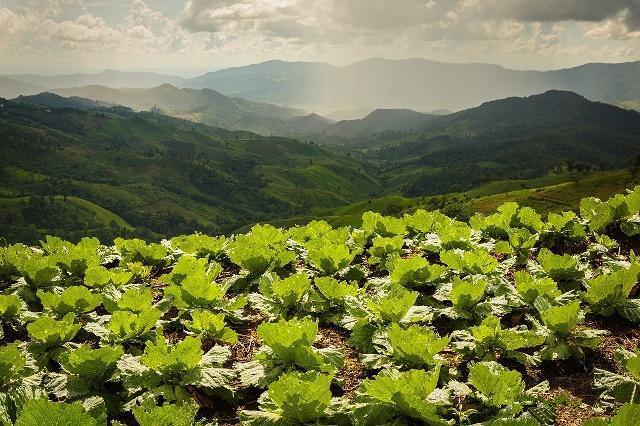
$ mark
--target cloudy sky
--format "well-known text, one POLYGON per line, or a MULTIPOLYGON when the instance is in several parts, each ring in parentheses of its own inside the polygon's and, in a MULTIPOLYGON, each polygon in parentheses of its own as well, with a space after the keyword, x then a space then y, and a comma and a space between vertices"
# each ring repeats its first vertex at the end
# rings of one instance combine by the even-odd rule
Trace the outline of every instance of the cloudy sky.
POLYGON ((640 60, 640 0, 220 0, 0 0, 0 74, 19 72, 50 73, 110 69, 154 69, 185 74, 204 70, 258 62, 271 59, 321 61, 344 64, 372 57, 404 58, 419 57, 452 62, 488 62, 519 69, 545 69, 566 67, 594 61, 613 62, 640 60))

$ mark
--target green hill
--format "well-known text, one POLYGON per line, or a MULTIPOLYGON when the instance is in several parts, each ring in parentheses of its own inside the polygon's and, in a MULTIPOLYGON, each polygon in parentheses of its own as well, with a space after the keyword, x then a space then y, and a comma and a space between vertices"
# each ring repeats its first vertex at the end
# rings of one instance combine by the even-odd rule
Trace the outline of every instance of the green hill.
MULTIPOLYGON (((37 235, 53 233, 73 239, 85 230, 108 238, 119 234, 148 236, 171 235, 199 230, 211 233, 229 232, 257 222, 302 223, 321 216, 336 224, 350 223, 366 209, 392 214, 420 207, 443 210, 463 218, 476 211, 486 211, 507 199, 522 199, 543 211, 576 206, 557 197, 558 189, 581 193, 573 183, 632 166, 640 150, 640 114, 604 104, 594 103, 569 92, 552 92, 528 98, 510 98, 451 115, 429 118, 420 131, 387 132, 354 140, 348 147, 324 146, 282 137, 264 137, 253 133, 216 128, 154 113, 137 113, 122 106, 86 111, 19 104, 4 100, 0 113, 0 201, 1 234, 12 240, 35 240, 37 235), (92 205, 99 206, 114 216, 101 215, 92 205), (46 203, 55 204, 55 209, 47 213, 46 203), (76 199, 93 204, 80 205, 76 199)), ((316 116, 299 120, 310 127, 322 120, 316 116)), ((614 193, 626 189, 614 184, 614 193)))
POLYGON ((107 229, 99 235, 116 235, 121 232, 143 236, 170 235, 201 229, 213 233, 229 231, 247 223, 300 214, 312 208, 330 208, 361 200, 382 192, 379 183, 364 164, 351 158, 345 153, 290 139, 265 137, 245 132, 236 132, 200 125, 169 117, 117 108, 89 111, 35 107, 4 101, 0 113, 0 213, 3 217, 0 233, 11 241, 23 237, 19 226, 34 223, 37 229, 26 230, 33 237, 50 232, 73 238, 82 230, 107 229), (47 203, 55 204, 55 210, 48 211, 47 203), (67 195, 65 203, 59 200, 67 195))
MULTIPOLYGON (((516 202, 523 206, 534 208, 542 214, 578 209, 581 198, 594 197, 607 199, 614 195, 634 188, 640 184, 640 173, 636 170, 617 170, 585 173, 573 172, 551 173, 537 179, 492 181, 465 192, 411 198, 396 194, 366 200, 330 209, 316 209, 310 215, 268 221, 272 224, 285 227, 307 223, 313 220, 324 220, 335 226, 361 226, 362 216, 365 212, 371 211, 386 215, 398 215, 404 213, 411 213, 419 209, 440 210, 465 221, 475 213, 492 213, 504 202, 516 202)), ((237 231, 247 231, 251 225, 247 225, 237 231)))
POLYGON ((385 184, 411 197, 464 191, 490 181, 510 179, 530 179, 542 176, 553 170, 560 170, 567 167, 577 170, 619 168, 631 165, 640 152, 640 113, 601 103, 592 102, 571 92, 554 91, 526 98, 512 98, 486 103, 479 107, 430 120, 419 132, 384 133, 358 142, 354 147, 362 149, 368 160, 381 165, 385 184))

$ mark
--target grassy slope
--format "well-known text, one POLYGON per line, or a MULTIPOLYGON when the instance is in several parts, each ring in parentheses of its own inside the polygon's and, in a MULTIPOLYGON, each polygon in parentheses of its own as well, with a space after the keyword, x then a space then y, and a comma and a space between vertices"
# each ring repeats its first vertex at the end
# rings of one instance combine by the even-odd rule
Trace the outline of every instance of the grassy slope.
MULTIPOLYGON (((587 197, 595 197, 607 199, 616 194, 640 185, 640 176, 633 177, 629 170, 599 172, 586 176, 562 174, 551 174, 538 179, 518 181, 495 181, 466 192, 432 197, 409 198, 398 195, 392 195, 352 204, 330 210, 320 210, 311 215, 270 222, 285 227, 308 222, 317 219, 325 220, 335 226, 360 226, 362 214, 368 211, 384 213, 395 212, 409 212, 422 208, 430 210, 441 207, 441 201, 445 202, 444 209, 453 206, 466 217, 476 212, 488 213, 493 211, 502 204, 509 201, 517 202, 522 205, 532 207, 544 214, 578 208, 581 199, 587 197)), ((243 227, 238 231, 244 231, 250 227, 243 227)))
POLYGON ((588 197, 595 197, 603 199, 607 199, 618 193, 624 193, 626 189, 631 189, 640 184, 640 176, 635 177, 627 170, 598 173, 591 176, 586 176, 574 181, 549 185, 535 189, 526 189, 485 196, 465 203, 471 210, 483 212, 491 211, 503 203, 509 201, 515 201, 523 205, 534 207, 541 213, 546 213, 566 209, 574 209, 578 207, 581 199, 588 197))
MULTIPOLYGON (((54 196, 53 198, 56 202, 67 203, 72 206, 83 210, 94 217, 95 221, 94 220, 95 227, 103 226, 108 227, 113 222, 121 228, 128 230, 132 230, 135 228, 122 218, 116 214, 98 205, 84 199, 72 196, 54 196)), ((12 208, 24 203, 28 203, 31 197, 20 197, 18 198, 0 198, 0 209, 12 208)))

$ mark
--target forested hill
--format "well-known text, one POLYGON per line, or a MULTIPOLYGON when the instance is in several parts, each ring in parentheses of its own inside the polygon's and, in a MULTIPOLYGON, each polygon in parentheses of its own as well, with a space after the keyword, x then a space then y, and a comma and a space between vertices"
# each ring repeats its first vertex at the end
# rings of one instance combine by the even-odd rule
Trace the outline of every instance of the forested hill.
POLYGON ((592 102, 571 92, 551 91, 546 93, 526 98, 512 98, 486 103, 479 107, 426 121, 421 130, 412 132, 388 132, 359 141, 355 146, 366 150, 369 160, 385 163, 389 185, 411 196, 439 194, 464 190, 488 181, 508 179, 528 179, 538 177, 568 164, 583 170, 618 168, 632 165, 640 152, 640 113, 602 103, 592 102))
POLYGON ((517 131, 521 133, 531 130, 539 130, 551 125, 558 126, 563 124, 567 126, 578 125, 606 128, 617 132, 626 131, 632 133, 640 130, 640 112, 627 110, 605 103, 589 101, 584 97, 573 92, 553 90, 544 93, 528 97, 515 97, 487 102, 478 107, 426 121, 423 126, 423 130, 431 132, 438 131, 449 131, 456 126, 461 129, 460 123, 466 123, 464 130, 467 134, 477 134, 488 130, 505 129, 517 131))
POLYGON ((247 132, 234 132, 149 113, 135 113, 123 107, 89 111, 35 107, 2 100, 0 110, 0 235, 10 240, 36 241, 48 232, 74 239, 85 233, 109 238, 116 235, 170 235, 197 230, 214 233, 230 231, 244 224, 306 212, 312 207, 330 207, 365 199, 381 190, 377 180, 365 171, 363 164, 342 153, 289 139, 263 137, 247 132))

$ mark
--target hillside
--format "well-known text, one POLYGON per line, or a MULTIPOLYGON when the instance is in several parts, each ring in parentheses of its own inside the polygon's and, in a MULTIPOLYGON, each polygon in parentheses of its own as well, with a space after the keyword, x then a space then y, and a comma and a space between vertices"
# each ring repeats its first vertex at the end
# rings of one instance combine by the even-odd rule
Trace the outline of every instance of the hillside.
MULTIPOLYGON (((629 169, 585 172, 564 170, 553 172, 535 179, 521 180, 497 180, 476 186, 468 191, 429 196, 409 197, 395 193, 335 208, 323 209, 314 209, 310 214, 282 219, 271 220, 267 223, 280 227, 288 227, 296 225, 305 225, 315 220, 323 220, 335 227, 345 226, 362 227, 362 215, 369 211, 386 215, 410 214, 422 209, 431 211, 438 210, 460 220, 469 220, 475 213, 492 214, 502 203, 515 202, 524 207, 531 207, 543 215, 571 210, 578 211, 581 199, 591 197, 606 199, 640 185, 640 168, 629 169)), ((246 232, 251 228, 252 224, 240 228, 235 232, 246 232)))
POLYGON ((0 108, 0 229, 0 235, 9 240, 36 241, 48 232, 75 239, 89 230, 100 230, 95 234, 108 238, 117 235, 171 235, 198 229, 213 233, 229 231, 244 224, 305 212, 314 207, 335 207, 366 198, 382 190, 377 179, 366 171, 367 166, 343 153, 284 138, 271 138, 245 132, 236 132, 195 124, 169 117, 114 108, 87 112, 76 110, 42 108, 2 101, 4 106, 0 108), (93 206, 104 209, 113 215, 110 220, 93 206), (84 200, 91 204, 80 204, 77 199, 84 200))
POLYGON ((640 83, 637 78, 640 73, 640 62, 613 64, 588 64, 578 67, 553 71, 519 71, 488 64, 464 64, 444 63, 422 59, 397 60, 372 59, 341 67, 320 63, 289 63, 275 61, 214 72, 185 82, 186 87, 214 89, 226 94, 261 101, 295 106, 323 113, 341 109, 409 108, 421 111, 444 109, 456 111, 476 106, 486 101, 514 96, 526 96, 554 89, 573 91, 592 100, 617 103, 640 98, 640 83))
MULTIPOLYGON (((54 90, 55 93, 64 96, 75 96, 97 100, 108 103, 123 105, 139 111, 146 111, 156 107, 164 113, 213 126, 239 130, 252 130, 251 126, 242 125, 245 121, 258 120, 270 121, 286 120, 301 114, 301 111, 291 109, 263 103, 251 102, 243 99, 227 97, 218 92, 208 89, 197 90, 191 89, 181 89, 168 84, 164 84, 150 89, 114 89, 101 86, 91 86, 54 90)), ((275 130, 266 134, 281 134, 275 130)))
POLYGON ((410 196, 431 195, 463 191, 489 181, 509 179, 530 179, 544 175, 554 169, 559 170, 568 165, 576 170, 589 169, 616 168, 631 166, 640 152, 640 113, 601 103, 592 102, 578 95, 568 92, 553 91, 526 98, 512 98, 486 103, 479 107, 430 120, 419 132, 383 134, 356 141, 354 147, 360 148, 368 160, 382 165, 387 186, 399 190, 410 196))
POLYGON ((106 246, 93 237, 75 244, 51 235, 34 246, 19 244, 0 247, 0 276, 4 289, 0 297, 0 352, 3 401, 16 409, 0 410, 0 422, 24 426, 61 424, 97 426, 109 423, 188 426, 210 424, 229 426, 337 425, 343 426, 484 424, 489 425, 628 426, 636 424, 640 410, 638 367, 640 359, 639 241, 640 186, 603 201, 592 197, 580 201, 580 211, 545 216, 511 202, 500 206, 494 215, 476 215, 467 222, 424 209, 396 218, 368 212, 362 216, 362 227, 333 228, 324 221, 284 230, 260 224, 243 234, 223 236, 192 234, 163 239, 161 243, 121 238, 106 246))
MULTIPOLYGON (((463 220, 469 219, 475 213, 492 214, 502 203, 515 202, 522 206, 530 207, 544 215, 570 210, 577 211, 583 198, 594 197, 606 199, 640 185, 640 172, 636 169, 582 173, 576 172, 551 173, 536 179, 495 181, 490 182, 461 193, 452 193, 436 196, 409 198, 398 195, 392 195, 331 209, 317 211, 316 219, 323 219, 335 226, 361 226, 361 216, 369 210, 382 214, 412 213, 419 209, 433 210, 437 209, 463 220)), ((294 223, 305 224, 311 219, 302 219, 298 221, 289 221, 288 224, 294 223)))
POLYGON ((627 109, 632 109, 638 111, 640 111, 640 99, 633 99, 635 100, 623 101, 625 102, 620 102, 619 105, 620 106, 627 109))

